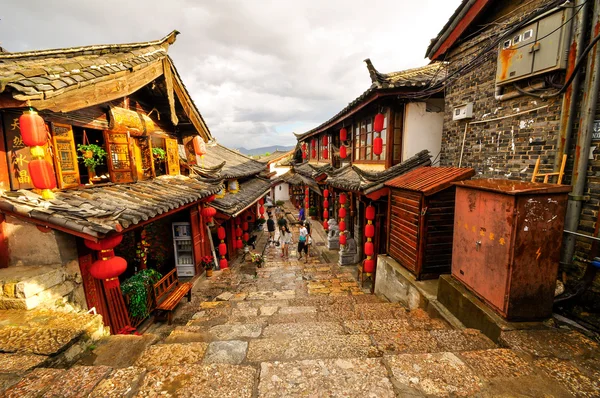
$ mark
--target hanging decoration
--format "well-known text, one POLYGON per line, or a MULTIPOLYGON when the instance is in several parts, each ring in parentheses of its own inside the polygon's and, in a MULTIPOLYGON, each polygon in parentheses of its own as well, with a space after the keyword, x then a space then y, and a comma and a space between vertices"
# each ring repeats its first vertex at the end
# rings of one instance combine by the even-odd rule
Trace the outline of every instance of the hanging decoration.
POLYGON ((42 189, 42 198, 48 200, 54 199, 54 195, 51 190, 56 188, 56 179, 52 165, 45 159, 45 151, 44 147, 47 143, 49 134, 44 119, 36 112, 32 110, 23 113, 19 119, 19 124, 23 143, 29 147, 32 158, 28 165, 28 170, 33 186, 38 189, 42 189))
POLYGON ((202 210, 202 217, 205 218, 206 222, 208 223, 212 223, 213 221, 213 217, 217 214, 217 210, 211 206, 205 205, 205 206, 202 210))
POLYGON ((246 221, 245 220, 242 224, 243 235, 242 240, 243 238, 243 242, 248 242, 250 238, 248 231, 249 229, 249 223, 246 221))
POLYGON ((316 148, 316 141, 317 140, 313 139, 311 141, 311 148, 316 148))
POLYGON ((237 194, 239 191, 239 185, 238 180, 229 180, 228 183, 228 192, 232 193, 233 194, 237 194))
POLYGON ((381 137, 381 133, 384 127, 385 117, 383 113, 379 113, 375 115, 373 126, 373 131, 378 134, 373 140, 373 153, 378 156, 382 155, 383 147, 383 140, 381 137))
POLYGON ((346 128, 342 128, 341 130, 340 128, 340 144, 341 142, 340 149, 340 158, 344 160, 347 156, 347 149, 344 143, 347 139, 347 132, 346 128))
POLYGON ((202 167, 204 167, 204 156, 207 152, 206 147, 206 145, 203 139, 203 138, 198 135, 194 137, 192 141, 194 150, 196 157, 196 162, 197 164, 201 164, 202 167))
POLYGON ((368 205, 365 211, 365 215, 367 220, 367 224, 365 227, 365 236, 367 237, 367 241, 364 246, 364 252, 367 257, 363 264, 363 270, 368 276, 372 274, 374 270, 375 261, 373 260, 374 252, 374 245, 372 240, 375 232, 373 222, 375 218, 375 209, 372 205, 368 205))
POLYGON ((327 231, 329 227, 328 221, 329 219, 329 210, 328 212, 329 207, 329 203, 328 199, 329 195, 329 190, 324 188, 323 193, 323 198, 324 196, 323 205, 323 210, 324 208, 323 215, 323 220, 324 218, 323 224, 323 228, 327 231))
POLYGON ((228 262, 225 256, 227 252, 227 245, 225 244, 226 232, 224 227, 220 226, 219 226, 217 230, 217 234, 220 241, 221 241, 218 247, 219 254, 221 257, 220 262, 219 260, 219 265, 221 269, 227 269, 228 267, 228 262))
POLYGON ((243 233, 242 229, 240 225, 241 223, 241 221, 238 216, 238 218, 236 218, 236 231, 235 229, 236 237, 236 248, 238 249, 242 249, 243 247, 243 243, 242 239, 243 233))
POLYGON ((345 145, 341 145, 340 148, 340 158, 345 159, 346 159, 347 155, 347 150, 345 145))
POLYGON ((340 141, 346 141, 347 139, 347 132, 346 128, 342 128, 341 130, 340 128, 340 141))
POLYGON ((316 159, 317 155, 316 149, 314 148, 312 148, 311 151, 311 157, 312 159, 316 159))
POLYGON ((329 146, 328 148, 329 139, 328 135, 323 135, 322 138, 322 147, 323 145, 322 154, 322 158, 326 160, 328 159, 329 155, 329 146))
POLYGON ((347 197, 345 193, 340 193, 339 198, 340 208, 338 212, 339 239, 340 246, 345 246, 347 242, 347 238, 346 225, 345 221, 346 213, 345 205, 347 201, 347 197))
POLYGON ((307 158, 307 146, 306 142, 303 142, 302 147, 302 158, 305 159, 307 158))

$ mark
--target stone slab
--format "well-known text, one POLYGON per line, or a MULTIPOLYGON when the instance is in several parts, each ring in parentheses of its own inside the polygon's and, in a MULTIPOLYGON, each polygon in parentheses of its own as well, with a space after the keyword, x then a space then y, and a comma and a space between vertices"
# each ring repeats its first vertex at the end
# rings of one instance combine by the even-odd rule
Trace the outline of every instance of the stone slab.
POLYGON ((391 381, 386 377, 387 373, 385 368, 378 359, 331 359, 327 360, 307 360, 282 363, 262 363, 258 389, 260 398, 297 397, 314 397, 377 398, 392 398, 396 396, 391 381))
POLYGON ((233 340, 242 339, 257 338, 261 335, 262 331, 262 324, 228 324, 226 325, 218 325, 210 328, 209 333, 217 340, 233 340))
POLYGON ((555 358, 541 358, 534 361, 535 366, 539 368, 552 379, 558 382, 572 394, 577 397, 596 397, 600 396, 600 372, 596 372, 588 375, 583 372, 571 362, 555 358))
POLYGON ((259 310, 259 314, 262 316, 270 316, 274 314, 278 311, 279 307, 277 306, 273 306, 263 305, 265 306, 261 306, 259 310))
POLYGON ((213 364, 209 365, 198 365, 162 367, 149 371, 146 375, 140 388, 135 397, 192 397, 215 398, 251 398, 257 371, 253 368, 245 366, 221 364, 213 364))
POLYGON ((0 351, 7 352, 14 352, 29 353, 45 355, 51 355, 63 349, 63 348, 84 333, 81 329, 61 328, 51 328, 44 326, 27 327, 25 326, 5 326, 0 328, 0 351))
POLYGON ((499 339, 501 345, 515 350, 525 352, 536 357, 546 357, 550 356, 565 359, 571 359, 581 357, 597 356, 600 352, 598 343, 595 342, 576 331, 567 331, 556 329, 549 329, 545 330, 520 330, 503 332, 499 339))
POLYGON ((64 398, 86 397, 104 377, 110 373, 111 368, 106 366, 77 366, 68 370, 45 391, 43 397, 64 398))
POLYGON ((140 367, 153 368, 161 366, 169 366, 197 364, 201 362, 208 346, 208 343, 198 342, 184 343, 160 344, 149 346, 142 354, 136 362, 136 366, 140 367))
POLYGON ((93 352, 96 357, 92 365, 103 365, 110 366, 114 368, 124 368, 132 366, 147 347, 156 342, 157 336, 150 334, 146 334, 142 336, 128 335, 113 335, 102 341, 93 352))
POLYGON ((204 364, 219 363, 223 363, 236 365, 242 363, 246 356, 248 346, 248 342, 236 340, 231 340, 227 341, 218 341, 210 343, 206 352, 203 362, 204 364))
POLYGON ((442 351, 436 339, 431 335, 429 331, 401 331, 394 333, 382 332, 372 334, 372 337, 378 350, 385 353, 429 353, 442 351))
POLYGON ((144 368, 129 367, 127 368, 115 369, 104 379, 99 382, 89 395, 89 398, 106 398, 131 397, 138 387, 146 371, 144 368))
POLYGON ((311 337, 318 338, 318 336, 337 335, 341 335, 345 333, 340 323, 330 322, 309 322, 307 323, 290 323, 274 324, 266 326, 262 335, 263 338, 272 338, 277 339, 299 337, 311 337))
POLYGON ((216 300, 219 301, 227 301, 231 300, 234 296, 234 294, 226 291, 216 297, 216 300))
POLYGON ((512 351, 507 349, 490 349, 486 350, 462 352, 456 355, 477 374, 486 379, 504 378, 528 376, 534 372, 532 364, 512 351))
POLYGON ((448 351, 452 352, 482 350, 496 348, 495 344, 478 330, 470 329, 458 330, 442 329, 440 330, 432 330, 429 332, 437 342, 441 351, 448 351))
POLYGON ((4 398, 30 398, 42 396, 53 384, 53 383, 61 378, 66 374, 66 370, 56 369, 38 368, 29 373, 22 379, 4 392, 3 395, 4 398))
POLYGON ((28 354, 0 353, 0 374, 7 373, 23 373, 33 368, 38 367, 44 363, 48 358, 47 356, 28 354))

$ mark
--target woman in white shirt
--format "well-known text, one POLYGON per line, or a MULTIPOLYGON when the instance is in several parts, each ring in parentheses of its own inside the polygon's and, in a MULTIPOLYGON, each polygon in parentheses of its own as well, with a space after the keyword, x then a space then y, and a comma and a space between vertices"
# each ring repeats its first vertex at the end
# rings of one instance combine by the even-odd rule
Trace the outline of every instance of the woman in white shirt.
POLYGON ((289 246, 292 242, 292 234, 288 228, 287 225, 283 225, 280 230, 280 241, 282 249, 282 253, 281 256, 287 258, 289 257, 289 246))
POLYGON ((298 253, 298 259, 299 261, 302 257, 302 250, 303 252, 304 250, 306 259, 305 262, 306 264, 308 261, 308 241, 307 243, 308 236, 308 232, 306 228, 303 224, 299 224, 299 232, 298 253))

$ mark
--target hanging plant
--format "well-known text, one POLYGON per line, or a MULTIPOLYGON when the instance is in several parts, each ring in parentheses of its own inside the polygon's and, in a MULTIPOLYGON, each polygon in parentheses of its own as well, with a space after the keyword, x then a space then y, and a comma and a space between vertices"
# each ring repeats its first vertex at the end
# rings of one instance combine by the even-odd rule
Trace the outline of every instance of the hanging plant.
POLYGON ((166 156, 166 152, 164 149, 157 147, 156 148, 152 148, 152 153, 155 159, 160 160, 164 160, 166 156))
POLYGON ((121 289, 124 295, 129 296, 129 309, 131 317, 145 317, 149 315, 149 309, 147 305, 148 299, 148 291, 150 287, 161 279, 162 275, 154 269, 146 269, 137 273, 123 282, 121 285, 121 289))
POLYGON ((79 152, 83 155, 78 158, 81 159, 86 167, 94 173, 96 167, 104 164, 104 160, 107 154, 107 153, 101 146, 94 144, 79 144, 77 148, 78 152, 79 152))

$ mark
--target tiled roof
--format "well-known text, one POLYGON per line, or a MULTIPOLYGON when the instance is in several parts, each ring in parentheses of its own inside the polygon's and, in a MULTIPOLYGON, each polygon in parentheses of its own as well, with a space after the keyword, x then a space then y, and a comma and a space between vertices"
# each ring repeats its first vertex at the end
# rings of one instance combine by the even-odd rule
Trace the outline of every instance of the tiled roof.
POLYGON ((48 99, 68 91, 109 79, 117 75, 121 76, 130 71, 141 69, 160 61, 167 56, 168 46, 174 42, 178 32, 174 31, 160 40, 140 43, 86 46, 69 48, 13 53, 0 53, 0 93, 8 87, 14 91, 13 97, 18 100, 48 99))
POLYGON ((237 215, 256 202, 270 191, 271 182, 258 177, 246 181, 239 184, 239 193, 228 193, 222 198, 214 200, 211 204, 213 206, 218 210, 235 218, 237 215))
POLYGON ((255 159, 259 162, 265 164, 269 164, 281 159, 287 156, 291 156, 293 154, 293 150, 289 151, 278 151, 278 150, 267 156, 265 156, 258 159, 255 159))
POLYGON ((221 182, 209 183, 193 178, 182 176, 162 176, 157 178, 126 184, 114 184, 82 189, 74 189, 55 193, 56 198, 50 201, 42 200, 40 196, 30 191, 24 190, 4 192, 0 197, 0 211, 11 213, 18 216, 35 219, 51 227, 55 226, 92 237, 101 238, 112 232, 119 232, 124 229, 185 205, 202 199, 220 191, 221 182))
POLYGON ((313 179, 317 178, 322 175, 325 174, 335 169, 329 164, 326 164, 322 166, 317 166, 307 162, 305 162, 300 164, 294 165, 294 170, 299 174, 306 177, 313 179))
MULTIPOLYGON (((442 39, 450 29, 453 24, 454 20, 459 16, 471 1, 472 0, 462 0, 461 4, 457 8, 441 30, 435 38, 431 40, 429 45, 426 51, 425 57, 431 58, 437 49, 442 43, 442 39)), ((464 10, 468 12, 468 9, 464 10)))
POLYGON ((451 186, 453 182, 465 180, 470 178, 475 174, 475 170, 471 168, 437 167, 421 167, 388 181, 385 185, 391 187, 420 192, 427 196, 434 194, 451 186))
POLYGON ((204 156, 202 163, 193 168, 200 173, 209 173, 214 174, 220 178, 231 179, 243 178, 256 175, 266 170, 266 165, 250 158, 240 153, 219 144, 213 143, 206 146, 207 152, 204 156))
POLYGON ((423 150, 412 157, 401 163, 391 167, 383 171, 369 172, 363 170, 353 165, 349 165, 332 172, 328 173, 327 183, 334 187, 351 191, 360 191, 367 194, 382 188, 386 182, 398 176, 408 172, 416 168, 430 165, 431 163, 429 151, 423 150))
MULTIPOLYGON (((360 95, 334 116, 320 125, 304 133, 298 134, 294 133, 298 140, 301 140, 309 137, 328 128, 332 125, 343 120, 344 116, 350 112, 357 106, 366 101, 372 101, 376 99, 374 93, 384 90, 406 88, 406 94, 410 94, 424 89, 442 80, 446 75, 447 71, 446 64, 441 62, 434 63, 422 67, 384 74, 376 70, 370 59, 366 59, 365 62, 371 78, 372 86, 360 95)), ((402 94, 394 94, 401 98, 402 94)))

